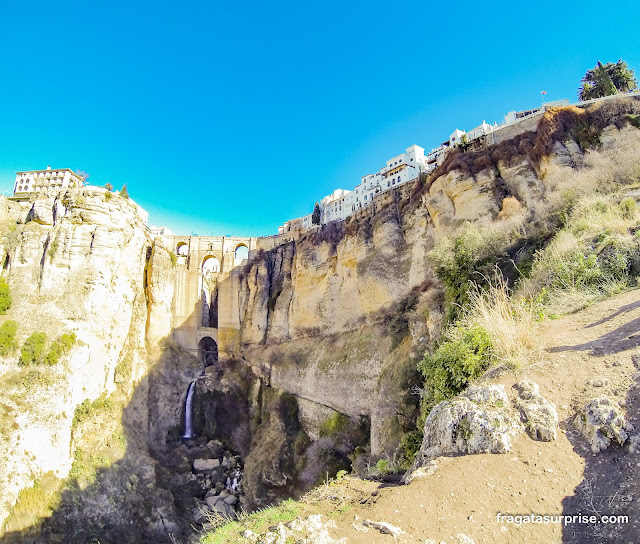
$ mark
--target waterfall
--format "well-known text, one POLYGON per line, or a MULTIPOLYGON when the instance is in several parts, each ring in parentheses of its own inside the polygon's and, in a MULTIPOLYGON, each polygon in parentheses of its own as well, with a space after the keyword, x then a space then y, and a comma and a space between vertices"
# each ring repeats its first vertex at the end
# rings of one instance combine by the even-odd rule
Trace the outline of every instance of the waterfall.
POLYGON ((195 438, 195 432, 193 424, 193 395, 195 388, 196 381, 195 380, 190 383, 185 401, 185 432, 183 436, 184 440, 185 439, 195 438))

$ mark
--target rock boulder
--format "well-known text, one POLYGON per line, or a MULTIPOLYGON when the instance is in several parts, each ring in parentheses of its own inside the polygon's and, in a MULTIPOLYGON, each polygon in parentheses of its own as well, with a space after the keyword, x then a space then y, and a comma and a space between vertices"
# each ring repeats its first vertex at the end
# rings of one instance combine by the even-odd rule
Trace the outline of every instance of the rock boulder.
POLYGON ((587 439, 594 454, 609 447, 612 441, 621 446, 625 443, 628 437, 628 432, 632 430, 632 426, 627 422, 623 410, 616 402, 606 398, 596 398, 587 403, 574 418, 574 424, 587 439))
POLYGON ((539 386, 535 383, 525 378, 513 386, 519 394, 514 403, 520 412, 522 421, 530 437, 535 440, 544 441, 553 441, 556 437, 556 431, 558 424, 558 417, 555 405, 551 403, 539 394, 539 386))

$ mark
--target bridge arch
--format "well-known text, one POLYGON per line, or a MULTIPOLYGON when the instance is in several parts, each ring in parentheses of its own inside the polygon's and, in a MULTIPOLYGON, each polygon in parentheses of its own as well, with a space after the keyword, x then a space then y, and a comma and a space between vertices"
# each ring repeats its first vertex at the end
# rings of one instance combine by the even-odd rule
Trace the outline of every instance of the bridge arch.
POLYGON ((203 273, 217 273, 221 272, 221 262, 219 258, 215 255, 208 254, 204 257, 202 261, 201 268, 203 273))
POLYGON ((245 259, 248 259, 249 251, 248 245, 243 242, 237 244, 234 251, 234 261, 237 263, 245 259))
POLYGON ((218 346, 214 339, 209 336, 203 336, 200 340, 198 344, 198 350, 199 356, 204 366, 206 367, 214 365, 218 360, 218 346))
POLYGON ((178 242, 176 246, 176 254, 180 256, 184 256, 188 255, 188 252, 189 248, 186 242, 178 242))

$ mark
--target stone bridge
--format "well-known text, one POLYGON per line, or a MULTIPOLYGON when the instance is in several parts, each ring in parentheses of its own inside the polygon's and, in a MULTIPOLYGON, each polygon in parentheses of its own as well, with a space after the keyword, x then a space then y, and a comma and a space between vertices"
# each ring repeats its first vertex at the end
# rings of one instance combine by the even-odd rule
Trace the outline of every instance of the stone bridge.
POLYGON ((183 348, 199 356, 205 364, 211 364, 218 356, 229 357, 233 355, 240 321, 237 295, 238 291, 237 278, 230 272, 248 258, 249 252, 257 250, 257 238, 237 237, 163 236, 167 247, 172 247, 177 257, 177 269, 173 308, 173 339, 183 348))

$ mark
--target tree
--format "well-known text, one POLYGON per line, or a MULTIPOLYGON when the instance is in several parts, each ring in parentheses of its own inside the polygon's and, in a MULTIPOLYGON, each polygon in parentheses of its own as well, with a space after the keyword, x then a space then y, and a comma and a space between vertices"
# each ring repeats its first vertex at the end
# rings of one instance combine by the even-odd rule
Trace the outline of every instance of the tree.
POLYGON ((315 225, 319 225, 320 223, 320 207, 318 202, 316 202, 314 208, 314 210, 312 214, 312 224, 315 225))
POLYGON ((85 183, 90 176, 88 172, 79 169, 75 172, 85 183))
POLYGON ((113 191, 113 185, 111 183, 107 183, 103 186, 109 191, 113 191))
POLYGON ((609 63, 603 64, 599 61, 593 69, 587 71, 581 81, 582 85, 578 92, 579 100, 587 100, 612 95, 618 92, 628 92, 637 89, 637 81, 634 75, 634 71, 628 68, 626 62, 621 59, 616 63, 609 63))
POLYGON ((124 198, 129 198, 127 187, 127 186, 128 185, 124 184, 119 192, 120 196, 124 198))

